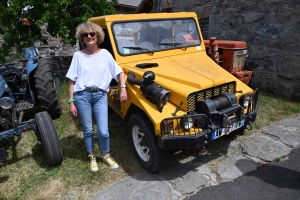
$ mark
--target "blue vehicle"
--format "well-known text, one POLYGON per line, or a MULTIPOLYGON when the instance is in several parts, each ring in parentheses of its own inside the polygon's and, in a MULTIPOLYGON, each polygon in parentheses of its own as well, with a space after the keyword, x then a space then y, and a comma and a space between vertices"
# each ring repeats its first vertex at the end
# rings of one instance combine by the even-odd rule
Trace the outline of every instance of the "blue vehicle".
MULTIPOLYGON (((5 162, 8 158, 5 148, 5 141, 15 136, 19 136, 24 132, 31 130, 35 132, 38 141, 42 143, 48 164, 51 166, 56 166, 62 164, 62 153, 59 139, 54 125, 52 120, 61 116, 62 110, 59 97, 59 81, 54 76, 52 64, 50 58, 42 58, 41 59, 32 41, 33 47, 25 48, 23 49, 27 62, 27 66, 22 70, 13 66, 6 65, 2 66, 0 64, 0 162, 5 162), (25 117, 23 116, 32 116, 31 118, 25 117)), ((22 21, 24 26, 28 28, 30 37, 32 42, 30 27, 30 23, 25 17, 22 21)))

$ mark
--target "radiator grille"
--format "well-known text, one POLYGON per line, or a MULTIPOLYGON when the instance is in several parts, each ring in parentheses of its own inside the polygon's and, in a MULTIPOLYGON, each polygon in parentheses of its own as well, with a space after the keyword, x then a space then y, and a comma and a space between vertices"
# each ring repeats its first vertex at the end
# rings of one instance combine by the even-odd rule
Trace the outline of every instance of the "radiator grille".
POLYGON ((195 111, 196 105, 196 103, 202 100, 209 99, 220 95, 221 94, 228 92, 231 92, 235 94, 236 88, 236 82, 234 81, 232 82, 231 82, 224 84, 211 88, 204 90, 198 91, 190 94, 187 99, 187 112, 190 112, 195 111))

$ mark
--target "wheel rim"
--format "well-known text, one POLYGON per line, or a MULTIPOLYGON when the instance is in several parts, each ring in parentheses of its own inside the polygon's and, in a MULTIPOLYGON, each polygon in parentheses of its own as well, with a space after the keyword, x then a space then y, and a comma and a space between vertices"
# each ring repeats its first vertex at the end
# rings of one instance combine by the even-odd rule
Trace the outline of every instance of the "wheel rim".
POLYGON ((137 152, 139 156, 142 160, 146 162, 149 161, 150 157, 150 149, 148 145, 147 141, 145 137, 145 135, 142 131, 138 126, 134 126, 132 130, 132 136, 134 145, 137 152))

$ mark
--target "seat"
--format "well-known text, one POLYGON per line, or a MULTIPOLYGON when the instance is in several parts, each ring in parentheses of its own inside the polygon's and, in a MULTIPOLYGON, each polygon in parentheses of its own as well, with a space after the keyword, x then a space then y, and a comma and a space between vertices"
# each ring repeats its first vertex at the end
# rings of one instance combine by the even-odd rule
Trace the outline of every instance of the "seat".
POLYGON ((151 51, 154 50, 154 47, 152 43, 148 41, 144 41, 142 42, 138 45, 142 48, 145 48, 151 51))
MULTIPOLYGON (((165 39, 162 39, 160 43, 172 43, 172 40, 168 38, 163 38, 165 39)), ((166 49, 169 47, 166 45, 160 45, 160 48, 162 49, 166 49)))

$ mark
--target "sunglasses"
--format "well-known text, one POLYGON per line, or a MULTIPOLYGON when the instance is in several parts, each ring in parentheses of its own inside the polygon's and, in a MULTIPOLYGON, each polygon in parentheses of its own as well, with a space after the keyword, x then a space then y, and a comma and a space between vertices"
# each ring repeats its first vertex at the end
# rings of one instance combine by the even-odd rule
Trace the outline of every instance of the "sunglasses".
POLYGON ((96 33, 95 32, 91 32, 89 33, 83 33, 82 36, 86 38, 88 37, 89 34, 91 37, 94 37, 96 33))

